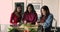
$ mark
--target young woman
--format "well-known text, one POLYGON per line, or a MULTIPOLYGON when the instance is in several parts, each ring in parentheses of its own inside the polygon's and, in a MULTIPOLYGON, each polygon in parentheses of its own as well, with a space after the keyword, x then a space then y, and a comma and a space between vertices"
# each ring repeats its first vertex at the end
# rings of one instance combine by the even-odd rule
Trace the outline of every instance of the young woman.
MULTIPOLYGON (((39 22, 43 24, 40 24, 40 26, 39 27, 43 27, 43 29, 45 29, 45 32, 52 32, 50 30, 52 26, 52 22, 53 22, 53 15, 50 12, 48 6, 44 6, 41 8, 41 17, 40 17, 40 21, 39 22)), ((38 28, 38 29, 40 29, 38 28)), ((39 30, 38 30, 39 31, 39 30)), ((43 31, 43 30, 42 31, 43 31)))
POLYGON ((11 25, 17 25, 21 20, 22 16, 21 11, 22 13, 22 6, 21 5, 17 5, 15 8, 14 12, 11 14, 11 17, 10 21, 11 25))
POLYGON ((28 23, 35 24, 35 23, 37 20, 37 14, 32 4, 28 4, 26 11, 24 14, 23 19, 24 23, 28 23))

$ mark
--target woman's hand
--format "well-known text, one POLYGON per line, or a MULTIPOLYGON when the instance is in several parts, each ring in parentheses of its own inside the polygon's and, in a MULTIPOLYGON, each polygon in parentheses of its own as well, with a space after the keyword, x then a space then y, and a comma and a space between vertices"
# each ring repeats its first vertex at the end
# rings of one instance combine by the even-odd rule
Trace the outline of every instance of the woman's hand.
POLYGON ((38 22, 37 22, 34 24, 38 26, 38 22))
POLYGON ((13 25, 11 22, 10 25, 13 25))
POLYGON ((18 21, 17 25, 21 24, 19 23, 18 21))
POLYGON ((24 23, 25 24, 28 22, 25 20, 24 23))
POLYGON ((14 23, 14 20, 11 21, 14 23))
POLYGON ((38 23, 43 26, 44 23, 38 23))
POLYGON ((14 21, 13 19, 11 24, 10 22, 10 25, 13 25, 14 21))

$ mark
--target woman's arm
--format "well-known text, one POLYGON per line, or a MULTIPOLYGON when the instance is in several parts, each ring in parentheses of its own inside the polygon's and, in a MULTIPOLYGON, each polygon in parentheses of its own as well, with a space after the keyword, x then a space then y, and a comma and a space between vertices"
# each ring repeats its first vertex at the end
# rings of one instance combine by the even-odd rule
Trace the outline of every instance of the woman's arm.
POLYGON ((43 24, 43 28, 45 28, 49 27, 52 23, 53 19, 53 15, 49 15, 47 19, 46 18, 46 22, 43 24))
POLYGON ((13 23, 14 20, 13 19, 14 15, 12 14, 11 13, 10 23, 13 23))
POLYGON ((26 20, 26 14, 25 12, 22 18, 23 23, 26 24, 27 23, 26 20))
POLYGON ((35 16, 33 20, 35 22, 37 22, 38 17, 36 13, 35 16))

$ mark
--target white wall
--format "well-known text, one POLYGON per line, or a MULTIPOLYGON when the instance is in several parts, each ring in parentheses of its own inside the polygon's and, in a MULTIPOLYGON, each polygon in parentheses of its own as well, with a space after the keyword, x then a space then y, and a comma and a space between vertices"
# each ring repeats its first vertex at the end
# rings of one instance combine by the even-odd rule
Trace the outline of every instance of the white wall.
POLYGON ((9 24, 11 12, 12 12, 12 1, 10 0, 0 0, 0 24, 9 24))
MULTIPOLYGON (((10 18, 10 16, 12 12, 12 1, 10 0, 0 0, 0 24, 9 24, 10 18)), ((8 30, 6 28, 8 27, 4 25, 0 25, 0 32, 6 32, 8 30)))
MULTIPOLYGON (((60 0, 59 1, 59 24, 60 22, 60 0)), ((59 25, 60 27, 60 24, 59 25)))

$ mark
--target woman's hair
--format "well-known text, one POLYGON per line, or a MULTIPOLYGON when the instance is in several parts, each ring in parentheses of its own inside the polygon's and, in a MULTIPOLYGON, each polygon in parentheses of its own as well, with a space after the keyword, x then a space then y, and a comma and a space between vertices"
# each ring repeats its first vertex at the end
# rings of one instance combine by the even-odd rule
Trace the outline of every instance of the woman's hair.
POLYGON ((17 5, 16 7, 15 5, 15 9, 13 13, 14 14, 15 14, 19 17, 21 17, 22 13, 22 11, 21 11, 17 13, 16 14, 17 10, 17 7, 20 7, 22 10, 22 6, 21 5, 17 5))
MULTIPOLYGON (((17 12, 17 7, 23 8, 22 7, 21 5, 16 5, 15 8, 14 13, 17 12)), ((21 12, 20 11, 20 13, 21 13, 21 12)))
POLYGON ((36 12, 33 5, 32 4, 28 4, 26 11, 26 13, 29 13, 28 8, 30 6, 32 10, 31 12, 37 13, 36 12))
POLYGON ((48 17, 50 13, 48 6, 42 6, 41 11, 41 16, 43 16, 42 11, 43 8, 46 13, 46 17, 48 17))

